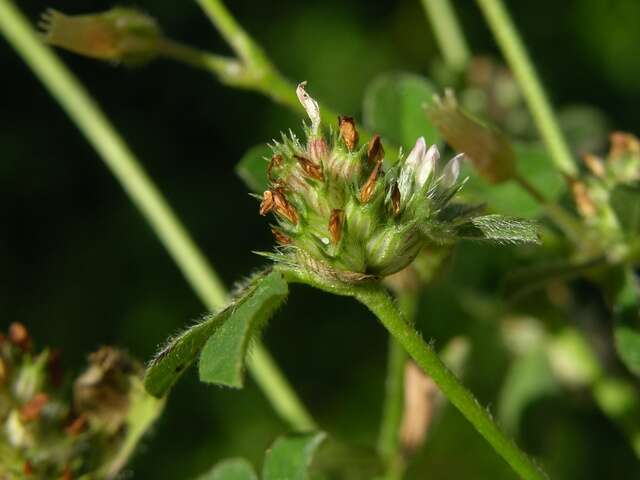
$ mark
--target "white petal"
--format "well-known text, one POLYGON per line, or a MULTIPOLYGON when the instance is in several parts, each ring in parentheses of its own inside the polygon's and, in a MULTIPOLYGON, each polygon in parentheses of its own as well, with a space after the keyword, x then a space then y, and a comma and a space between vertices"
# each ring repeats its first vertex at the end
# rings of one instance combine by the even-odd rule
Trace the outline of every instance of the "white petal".
POLYGON ((416 168, 417 166, 422 160, 425 154, 426 148, 426 142, 424 137, 419 137, 417 140, 415 145, 408 155, 404 163, 405 167, 416 168))
POLYGON ((424 138, 420 137, 413 148, 409 153, 403 164, 398 181, 398 188, 400 192, 401 204, 405 203, 412 193, 416 169, 424 157, 426 149, 426 143, 424 138))
POLYGON ((311 97, 306 91, 305 89, 307 82, 303 81, 297 86, 296 93, 299 100, 305 110, 311 121, 311 130, 313 134, 317 134, 321 120, 319 106, 316 100, 311 97))
POLYGON ((447 188, 453 186, 457 180, 460 172, 461 162, 464 157, 464 154, 458 154, 450 160, 444 168, 442 174, 440 182, 443 187, 447 188))
POLYGON ((440 156, 438 149, 436 145, 432 145, 427 151, 418 167, 416 171, 416 180, 419 187, 421 187, 424 185, 431 174, 435 169, 438 160, 440 156))

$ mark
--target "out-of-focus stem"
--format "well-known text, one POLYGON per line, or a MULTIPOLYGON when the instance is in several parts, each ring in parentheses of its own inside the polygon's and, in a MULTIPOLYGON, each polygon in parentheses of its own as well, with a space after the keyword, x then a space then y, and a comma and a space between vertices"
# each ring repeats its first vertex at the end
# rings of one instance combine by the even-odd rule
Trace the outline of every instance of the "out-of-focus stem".
POLYGON ((430 22, 435 38, 444 59, 447 64, 455 70, 462 71, 468 63, 471 55, 461 28, 454 11, 449 0, 421 0, 430 22))
MULTIPOLYGON (((214 310, 224 307, 228 300, 228 293, 217 275, 160 192, 118 133, 82 85, 47 46, 43 44, 28 22, 10 0, 0 0, 0 31, 34 72, 99 154, 108 167, 121 184, 133 203, 137 206, 194 290, 209 309, 214 310)), ((314 426, 312 419, 262 344, 256 344, 248 366, 274 408, 293 428, 304 430, 314 426)))
POLYGON ((557 168, 566 175, 573 176, 577 175, 577 168, 567 143, 557 121, 552 108, 524 45, 502 1, 498 0, 476 0, 494 34, 496 40, 515 76, 521 88, 543 140, 557 168))

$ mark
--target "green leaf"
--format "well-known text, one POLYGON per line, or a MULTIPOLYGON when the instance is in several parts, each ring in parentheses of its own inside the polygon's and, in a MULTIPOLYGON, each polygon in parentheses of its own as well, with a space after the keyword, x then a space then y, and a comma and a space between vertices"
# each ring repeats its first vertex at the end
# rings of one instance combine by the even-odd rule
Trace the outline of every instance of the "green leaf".
POLYGON ((460 238, 491 241, 502 244, 539 243, 539 239, 536 224, 531 221, 523 219, 507 217, 500 215, 493 214, 473 218, 467 223, 460 226, 457 233, 460 238))
POLYGON ((363 119, 366 127, 386 139, 403 146, 406 150, 412 148, 418 137, 425 136, 429 143, 441 143, 440 137, 434 125, 426 118, 423 108, 424 104, 431 102, 436 89, 428 80, 418 75, 406 73, 393 73, 379 76, 372 81, 365 91, 363 107, 363 119))
POLYGON ((213 332, 222 325, 232 311, 230 306, 218 313, 206 316, 203 321, 185 331, 169 341, 165 347, 161 350, 149 364, 146 373, 144 383, 146 390, 151 394, 159 398, 168 392, 183 373, 192 363, 213 332))
POLYGON ((271 149, 265 144, 260 144, 251 148, 245 153, 236 166, 235 170, 238 175, 246 184, 252 192, 261 194, 268 189, 268 181, 267 174, 268 160, 272 154, 271 149))
POLYGON ((259 480, 251 464, 247 460, 240 458, 231 458, 223 461, 214 466, 210 471, 197 477, 197 480, 259 480))
POLYGON ((326 440, 326 434, 323 432, 311 432, 313 433, 293 434, 278 438, 266 453, 262 474, 262 480, 305 480, 310 479, 309 470, 312 464, 313 458, 319 447, 326 440))
POLYGON ((236 304, 223 325, 210 336, 200 355, 199 370, 200 380, 204 382, 239 388, 243 385, 244 362, 251 339, 255 336, 263 325, 283 302, 288 294, 288 286, 281 273, 277 271, 272 272, 256 279, 253 283, 250 292, 244 295, 242 301, 236 304))
MULTIPOLYGON (((492 212, 528 218, 535 218, 543 213, 543 206, 513 180, 498 184, 492 184, 484 180, 467 165, 463 165, 464 169, 462 175, 468 175, 469 179, 461 193, 469 200, 486 203, 488 207, 492 212)), ((566 191, 566 183, 557 171, 546 152, 541 146, 521 144, 514 144, 517 160, 517 169, 520 175, 544 195, 547 200, 552 201, 556 200, 566 191)))
POLYGON ((528 405, 538 399, 556 392, 558 387, 549 364, 546 352, 543 348, 537 348, 517 358, 512 362, 501 389, 498 404, 498 416, 502 424, 509 433, 517 434, 521 419, 528 405))
POLYGON ((614 312, 614 335, 615 345, 619 356, 628 369, 637 376, 640 376, 640 292, 637 278, 632 268, 627 267, 624 270, 621 284, 615 297, 614 312))

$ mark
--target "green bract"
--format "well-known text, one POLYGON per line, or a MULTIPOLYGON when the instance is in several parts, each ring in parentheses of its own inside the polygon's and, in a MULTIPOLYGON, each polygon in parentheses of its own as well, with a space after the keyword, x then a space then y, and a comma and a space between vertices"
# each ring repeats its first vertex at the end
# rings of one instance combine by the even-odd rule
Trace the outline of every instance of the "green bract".
POLYGON ((321 129, 318 104, 305 92, 304 83, 298 86, 297 93, 311 121, 311 126, 305 126, 306 141, 301 141, 291 132, 272 144, 273 155, 268 164, 269 189, 264 192, 260 209, 262 216, 274 211, 277 223, 272 230, 280 247, 275 259, 301 264, 318 272, 349 281, 355 281, 392 274, 407 266, 427 244, 450 244, 460 238, 472 238, 514 243, 538 241, 535 226, 528 222, 493 215, 478 217, 479 208, 454 203, 453 198, 463 185, 458 179, 462 155, 457 155, 444 166, 439 165, 439 153, 435 144, 428 148, 424 137, 419 137, 408 155, 392 166, 385 166, 384 151, 378 135, 374 135, 367 145, 358 145, 358 134, 352 117, 339 117, 338 131, 330 130, 326 136, 321 129))

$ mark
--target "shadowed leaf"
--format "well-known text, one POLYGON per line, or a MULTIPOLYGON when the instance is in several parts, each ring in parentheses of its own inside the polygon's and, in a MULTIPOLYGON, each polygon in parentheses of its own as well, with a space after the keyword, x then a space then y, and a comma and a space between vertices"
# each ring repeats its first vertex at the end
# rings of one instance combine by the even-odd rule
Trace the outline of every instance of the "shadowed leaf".
POLYGON ((272 153, 271 149, 266 145, 256 145, 247 151, 236 165, 235 170, 239 177, 242 179, 252 192, 259 194, 268 189, 267 165, 268 165, 267 159, 271 157, 272 153))

